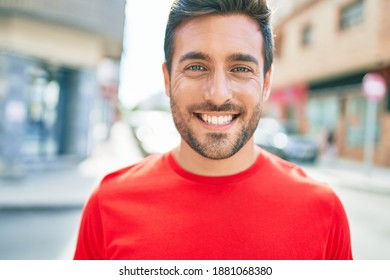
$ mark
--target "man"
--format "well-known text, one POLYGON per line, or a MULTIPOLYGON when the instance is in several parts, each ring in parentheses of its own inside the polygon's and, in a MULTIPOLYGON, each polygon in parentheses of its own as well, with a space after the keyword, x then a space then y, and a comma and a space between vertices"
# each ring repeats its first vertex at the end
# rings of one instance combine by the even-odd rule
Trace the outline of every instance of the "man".
POLYGON ((150 156, 139 163, 106 176, 85 207, 81 224, 75 259, 351 259, 350 233, 346 216, 340 201, 330 188, 307 177, 300 168, 262 150, 255 145, 252 137, 261 115, 263 104, 270 92, 272 68, 272 33, 269 20, 270 12, 264 0, 178 0, 173 4, 168 21, 164 46, 166 61, 163 65, 166 92, 170 99, 173 118, 182 140, 179 146, 166 154, 150 156))

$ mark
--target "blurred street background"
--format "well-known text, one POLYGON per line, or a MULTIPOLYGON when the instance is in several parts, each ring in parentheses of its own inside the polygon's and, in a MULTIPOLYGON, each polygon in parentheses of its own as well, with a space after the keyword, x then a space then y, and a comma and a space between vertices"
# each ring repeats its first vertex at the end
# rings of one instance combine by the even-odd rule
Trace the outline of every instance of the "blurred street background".
MULTIPOLYGON (((179 139, 170 114, 168 98, 164 94, 162 74, 164 28, 171 1, 73 0, 24 0, 14 1, 0 0, 0 259, 71 259, 73 253, 81 211, 90 193, 104 175, 111 171, 136 162, 149 154, 166 152, 178 143, 179 139)), ((390 73, 390 19, 387 14, 390 9, 390 0, 268 0, 274 12, 275 50, 273 88, 255 136, 256 144, 287 160, 299 163, 312 178, 329 183, 342 200, 350 220, 354 259, 390 259, 390 99, 389 95, 390 73)))

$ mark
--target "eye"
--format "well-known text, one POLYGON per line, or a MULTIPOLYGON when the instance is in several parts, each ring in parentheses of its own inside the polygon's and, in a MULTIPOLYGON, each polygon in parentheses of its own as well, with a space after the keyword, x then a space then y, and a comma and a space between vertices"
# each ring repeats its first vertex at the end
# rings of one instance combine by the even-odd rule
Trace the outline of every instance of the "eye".
POLYGON ((242 66, 240 66, 233 68, 232 71, 233 72, 243 73, 252 72, 250 68, 242 66))
POLYGON ((205 67, 204 67, 200 65, 192 65, 190 66, 186 69, 193 71, 204 71, 206 70, 205 67))

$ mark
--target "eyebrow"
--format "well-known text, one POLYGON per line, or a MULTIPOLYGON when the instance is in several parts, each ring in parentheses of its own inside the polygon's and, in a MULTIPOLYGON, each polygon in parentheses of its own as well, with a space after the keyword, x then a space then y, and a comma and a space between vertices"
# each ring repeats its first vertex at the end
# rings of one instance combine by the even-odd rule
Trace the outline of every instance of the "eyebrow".
POLYGON ((180 57, 179 63, 180 63, 186 60, 200 59, 201 60, 211 61, 211 60, 210 56, 202 52, 189 52, 180 57))
MULTIPOLYGON (((253 56, 249 54, 239 53, 234 53, 228 57, 228 61, 236 61, 251 62, 256 64, 257 65, 259 64, 258 60, 253 56)), ((179 63, 180 63, 186 60, 190 60, 197 59, 202 60, 211 61, 211 57, 208 55, 202 52, 189 52, 180 57, 179 63)))
POLYGON ((235 53, 231 55, 228 58, 229 61, 236 61, 251 62, 257 64, 255 65, 259 65, 259 63, 257 59, 253 56, 249 54, 239 53, 235 53))

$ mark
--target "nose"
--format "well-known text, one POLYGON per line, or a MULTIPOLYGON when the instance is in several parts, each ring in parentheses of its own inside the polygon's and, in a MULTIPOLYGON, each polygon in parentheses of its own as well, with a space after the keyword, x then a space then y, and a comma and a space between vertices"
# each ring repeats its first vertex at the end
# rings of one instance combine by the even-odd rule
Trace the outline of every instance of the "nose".
POLYGON ((231 90, 229 86, 229 81, 226 73, 222 70, 220 71, 215 71, 209 78, 206 85, 206 89, 204 95, 204 99, 209 102, 216 105, 221 105, 228 102, 232 99, 232 94, 231 90))

